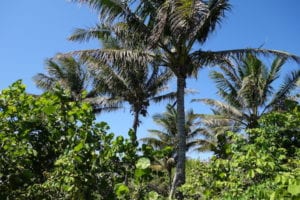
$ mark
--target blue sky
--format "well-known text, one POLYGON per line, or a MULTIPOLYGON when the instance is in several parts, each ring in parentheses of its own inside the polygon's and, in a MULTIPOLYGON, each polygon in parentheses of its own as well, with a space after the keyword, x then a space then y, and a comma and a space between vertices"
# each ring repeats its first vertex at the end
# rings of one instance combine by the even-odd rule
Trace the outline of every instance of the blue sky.
MULTIPOLYGON (((97 16, 95 12, 82 5, 71 3, 65 0, 29 0, 21 1, 0 1, 0 67, 1 71, 0 78, 0 90, 5 88, 18 79, 22 79, 27 86, 27 91, 33 93, 40 93, 33 83, 32 78, 35 74, 41 72, 45 73, 44 66, 44 60, 51 57, 60 52, 66 52, 79 49, 98 48, 99 44, 94 40, 87 44, 70 42, 67 38, 75 28, 90 27, 97 23, 97 16)), ((300 1, 296 0, 231 0, 232 10, 228 13, 219 30, 212 34, 207 43, 203 48, 209 50, 218 50, 251 47, 258 47, 262 45, 266 48, 282 50, 300 55, 300 1)), ((200 93, 187 98, 187 108, 193 107, 198 112, 207 112, 209 109, 198 104, 190 104, 188 99, 193 98, 214 97, 216 92, 213 84, 207 77, 207 70, 202 70, 197 81, 190 81, 187 86, 197 89, 200 93)), ((98 118, 109 123, 112 131, 118 134, 125 134, 133 122, 128 107, 124 109, 115 113, 101 115, 98 118)), ((153 128, 151 116, 158 112, 163 112, 165 107, 165 103, 161 103, 149 108, 149 118, 144 118, 140 130, 140 136, 145 136, 148 128, 153 128)), ((291 62, 284 66, 288 69, 298 67, 296 64, 291 62)))

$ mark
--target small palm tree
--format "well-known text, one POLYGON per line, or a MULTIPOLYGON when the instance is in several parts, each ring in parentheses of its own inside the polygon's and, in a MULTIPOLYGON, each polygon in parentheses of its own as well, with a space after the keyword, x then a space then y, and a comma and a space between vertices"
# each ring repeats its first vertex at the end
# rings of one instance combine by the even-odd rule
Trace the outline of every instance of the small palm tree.
MULTIPOLYGON (((56 85, 59 85, 63 88, 71 92, 71 98, 74 100, 80 100, 83 98, 82 94, 87 88, 90 82, 90 75, 86 67, 82 63, 78 62, 75 58, 68 56, 59 56, 56 58, 46 59, 46 69, 49 75, 41 73, 39 73, 33 77, 34 80, 37 86, 38 87, 46 91, 50 91, 54 89, 56 85)), ((89 96, 92 94, 88 94, 89 96)))
MULTIPOLYGON (((172 179, 171 178, 172 173, 172 169, 175 165, 173 160, 176 159, 176 154, 178 146, 178 139, 176 136, 178 133, 176 125, 177 116, 177 112, 173 105, 168 104, 166 108, 166 112, 162 114, 157 114, 153 116, 154 122, 162 128, 161 130, 153 129, 149 130, 149 133, 153 136, 149 137, 142 138, 141 141, 147 144, 152 146, 154 149, 161 150, 171 147, 173 150, 163 160, 157 161, 155 167, 160 166, 160 168, 167 170, 169 178, 169 185, 171 190, 172 179)), ((201 129, 197 128, 197 124, 196 121, 197 117, 191 109, 190 111, 186 112, 186 118, 185 131, 187 138, 186 143, 186 147, 187 147, 186 151, 190 150, 199 145, 199 141, 198 137, 200 133, 201 129)))
MULTIPOLYGON (((145 143, 152 146, 156 149, 161 150, 167 147, 173 147, 174 151, 170 155, 174 157, 176 153, 176 149, 178 148, 178 139, 176 136, 178 133, 176 125, 177 113, 176 109, 172 105, 168 104, 166 108, 166 112, 162 114, 157 114, 153 116, 153 121, 162 128, 161 130, 153 129, 147 131, 153 136, 140 139, 145 143)), ((190 109, 186 114, 185 132, 187 137, 186 144, 187 147, 186 150, 187 151, 191 149, 198 143, 194 141, 200 133, 201 129, 197 128, 197 122, 196 124, 197 115, 190 109)))
POLYGON ((221 117, 217 117, 221 115, 215 110, 213 110, 214 115, 201 114, 197 115, 199 118, 199 125, 201 128, 201 134, 203 137, 197 141, 199 145, 195 150, 199 151, 200 152, 212 151, 217 157, 225 159, 227 158, 228 154, 226 151, 227 146, 231 142, 229 138, 226 136, 226 132, 230 131, 234 132, 238 132, 239 128, 234 121, 221 117))
POLYGON ((71 97, 70 101, 85 101, 90 102, 93 108, 95 113, 99 113, 104 110, 108 111, 113 110, 118 108, 118 105, 115 103, 107 102, 107 100, 98 96, 102 94, 99 88, 99 82, 95 76, 91 72, 87 66, 80 61, 71 56, 58 55, 54 58, 48 59, 46 61, 46 69, 48 74, 39 73, 33 77, 33 79, 38 87, 46 91, 52 91, 58 85, 64 89, 70 92, 71 97))
POLYGON ((296 84, 300 77, 300 70, 291 72, 285 79, 277 91, 275 91, 273 86, 275 81, 280 77, 280 71, 286 60, 279 57, 275 58, 269 69, 262 61, 252 54, 248 54, 239 61, 238 59, 235 67, 221 67, 222 71, 212 71, 211 76, 218 88, 218 93, 225 102, 223 102, 211 99, 203 99, 193 100, 203 102, 214 107, 217 112, 217 115, 210 116, 206 116, 206 119, 210 118, 214 120, 221 119, 232 120, 235 124, 245 128, 254 128, 258 126, 258 119, 264 114, 268 112, 280 109, 283 109, 283 102, 288 98, 290 93, 296 86, 296 84))

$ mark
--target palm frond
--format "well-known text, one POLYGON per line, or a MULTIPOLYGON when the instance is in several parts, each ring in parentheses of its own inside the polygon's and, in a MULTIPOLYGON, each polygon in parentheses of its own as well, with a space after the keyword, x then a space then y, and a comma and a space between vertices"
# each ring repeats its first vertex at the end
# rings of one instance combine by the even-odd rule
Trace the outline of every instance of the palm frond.
POLYGON ((177 96, 176 97, 177 93, 175 92, 169 92, 169 93, 153 97, 151 100, 153 100, 153 101, 158 103, 159 102, 163 101, 164 100, 175 100, 177 96))
POLYGON ((159 7, 161 8, 158 8, 155 21, 157 21, 157 22, 151 32, 149 39, 150 44, 153 46, 158 42, 161 37, 167 23, 168 15, 170 11, 171 7, 171 1, 167 0, 159 7))
POLYGON ((99 11, 99 15, 104 19, 108 21, 112 21, 118 17, 121 17, 126 15, 128 11, 129 8, 126 5, 126 4, 119 0, 71 0, 72 2, 76 2, 80 3, 85 4, 98 11, 99 11))
POLYGON ((199 140, 197 144, 197 147, 193 149, 193 151, 202 152, 212 151, 212 150, 216 145, 216 143, 215 142, 211 142, 206 140, 199 140))
POLYGON ((85 29, 79 28, 75 29, 72 34, 68 39, 72 41, 76 41, 83 42, 89 41, 91 39, 107 40, 111 35, 111 30, 108 29, 108 28, 97 24, 95 27, 90 27, 85 29))
POLYGON ((226 102, 231 105, 237 108, 238 109, 243 109, 243 99, 241 99, 238 95, 238 91, 236 91, 236 88, 235 90, 228 92, 227 92, 223 90, 218 90, 218 95, 226 101, 224 102, 226 102))
POLYGON ((216 51, 209 51, 205 52, 201 50, 197 51, 196 51, 191 55, 195 58, 193 59, 198 59, 199 62, 205 64, 209 65, 213 65, 216 64, 216 60, 215 63, 213 59, 214 57, 217 61, 221 58, 228 58, 233 57, 242 58, 244 55, 249 54, 256 55, 271 56, 269 55, 277 56, 281 58, 293 60, 298 63, 300 63, 300 57, 290 53, 282 51, 277 50, 273 50, 254 48, 247 48, 245 49, 236 49, 232 50, 216 51), (201 61, 202 58, 204 58, 204 61, 201 61))
POLYGON ((98 114, 102 112, 109 112, 117 110, 121 108, 122 108, 122 101, 119 99, 112 99, 108 97, 100 96, 102 97, 98 96, 100 97, 96 97, 88 98, 84 99, 84 101, 90 103, 93 109, 94 113, 98 114))
POLYGON ((152 129, 148 130, 148 131, 152 137, 153 138, 160 140, 164 142, 167 142, 171 140, 169 139, 173 137, 171 135, 170 137, 170 132, 166 132, 162 130, 157 130, 152 129))
POLYGON ((159 148, 166 145, 165 143, 164 143, 160 140, 156 138, 150 137, 146 137, 142 138, 139 140, 146 144, 153 146, 155 148, 159 148))
POLYGON ((219 90, 231 93, 237 93, 235 86, 229 81, 231 80, 227 78, 221 73, 216 71, 212 71, 210 74, 210 76, 216 84, 216 85, 219 90))
POLYGON ((286 99, 291 92, 291 91, 297 87, 297 83, 300 79, 300 70, 295 70, 297 71, 293 71, 288 75, 286 76, 284 81, 283 84, 281 84, 280 88, 275 94, 273 98, 268 105, 267 105, 265 110, 269 109, 277 103, 283 102, 285 98, 286 99))
POLYGON ((205 18, 202 19, 200 24, 195 26, 194 34, 193 32, 190 36, 190 38, 193 38, 195 34, 198 41, 203 44, 207 39, 209 34, 213 32, 216 28, 216 27, 222 20, 225 16, 225 11, 230 11, 231 7, 227 0, 210 0, 212 1, 208 1, 208 10, 209 10, 205 17, 205 18))
POLYGON ((46 67, 45 67, 48 72, 50 76, 55 77, 60 79, 64 79, 66 76, 65 72, 65 68, 60 65, 58 60, 58 62, 54 61, 56 60, 52 58, 50 59, 46 59, 45 64, 46 67))
POLYGON ((213 52, 211 51, 201 51, 202 50, 198 51, 192 52, 190 56, 195 66, 198 66, 198 68, 206 66, 212 66, 210 67, 219 66, 233 66, 233 64, 230 59, 230 58, 231 57, 226 54, 213 52))
POLYGON ((203 20, 208 11, 207 9, 207 5, 201 1, 177 0, 173 6, 173 11, 170 16, 170 28, 172 33, 178 34, 181 36, 185 36, 186 38, 185 34, 188 35, 190 31, 194 35, 196 34, 194 33, 198 31, 193 28, 198 27, 198 26, 203 20))
POLYGON ((112 27, 106 26, 102 24, 98 24, 94 27, 90 27, 85 29, 79 28, 75 29, 72 34, 68 39, 72 41, 86 42, 92 39, 96 39, 101 41, 103 46, 113 48, 111 47, 118 48, 118 45, 116 39, 111 35, 114 33, 114 29, 112 27))
MULTIPOLYGON (((150 141, 155 142, 157 148, 161 149, 166 146, 171 146, 175 148, 175 150, 178 144, 177 137, 177 129, 176 124, 177 116, 177 112, 175 108, 169 104, 168 103, 166 112, 165 112, 161 114, 157 114, 153 116, 153 118, 154 122, 162 128, 161 130, 157 130, 153 129, 147 131, 154 137, 148 137, 144 140, 142 141, 150 141)), ((190 111, 186 112, 186 117, 185 130, 187 138, 186 142, 187 142, 188 146, 192 147, 193 141, 198 138, 198 136, 202 130, 202 129, 197 127, 195 121, 197 117, 192 110, 188 110, 190 111)))
POLYGON ((285 64, 286 60, 285 58, 276 57, 272 63, 271 67, 269 71, 268 76, 266 79, 266 87, 262 90, 264 90, 264 93, 263 98, 266 99, 267 97, 271 92, 270 90, 272 90, 271 84, 277 79, 278 79, 280 75, 280 71, 283 65, 285 64), (270 88, 267 88, 268 87, 270 88))
POLYGON ((35 83, 37 86, 38 87, 44 90, 51 90, 49 89, 54 88, 55 83, 55 79, 44 74, 40 73, 39 73, 33 77, 33 79, 35 83))
POLYGON ((107 63, 110 63, 118 65, 119 64, 121 65, 125 63, 135 63, 138 65, 144 65, 145 63, 149 63, 153 58, 153 54, 150 53, 152 52, 138 50, 118 49, 102 49, 104 50, 98 49, 94 49, 90 50, 74 51, 67 54, 73 55, 76 55, 80 57, 83 61, 88 61, 91 57, 96 60, 107 63))
POLYGON ((243 115, 240 110, 239 110, 232 106, 224 103, 223 102, 212 99, 193 99, 192 102, 201 102, 211 106, 215 107, 223 113, 229 115, 231 114, 238 117, 242 117, 243 115))

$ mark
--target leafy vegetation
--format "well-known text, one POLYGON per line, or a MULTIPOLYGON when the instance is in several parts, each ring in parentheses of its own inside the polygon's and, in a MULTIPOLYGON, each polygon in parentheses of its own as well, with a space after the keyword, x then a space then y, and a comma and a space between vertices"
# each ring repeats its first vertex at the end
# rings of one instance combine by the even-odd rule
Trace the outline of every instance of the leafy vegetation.
POLYGON ((258 128, 248 130, 251 140, 239 134, 228 131, 227 135, 230 140, 230 145, 228 145, 226 151, 228 155, 227 159, 213 157, 208 163, 201 163, 198 161, 189 161, 194 164, 187 164, 190 166, 189 173, 191 173, 187 182, 182 188, 188 199, 193 199, 201 197, 204 199, 299 199, 300 195, 300 163, 299 156, 300 140, 299 136, 300 118, 300 108, 299 105, 289 111, 285 112, 275 112, 265 115, 260 119, 258 128))
POLYGON ((89 50, 85 50, 74 52, 84 60, 88 57, 92 57, 96 60, 114 65, 121 63, 142 63, 146 65, 153 62, 172 71, 176 81, 176 87, 177 111, 178 115, 176 123, 178 133, 176 136, 178 141, 176 169, 171 191, 170 196, 174 196, 176 187, 184 184, 185 180, 186 143, 185 124, 185 99, 184 90, 186 86, 186 80, 190 77, 197 77, 200 69, 207 66, 231 65, 231 60, 237 57, 240 57, 248 53, 270 55, 277 55, 283 58, 289 58, 299 61, 299 58, 290 54, 280 51, 260 49, 241 49, 218 51, 208 51, 202 50, 210 35, 216 31, 217 27, 225 17, 227 12, 231 7, 228 0, 190 1, 190 0, 168 1, 170 0, 148 2, 131 0, 126 2, 119 0, 98 1, 92 0, 72 0, 76 2, 84 3, 94 9, 99 13, 100 23, 96 28, 87 30, 78 30, 73 38, 78 38, 82 41, 93 36, 104 36, 109 29, 117 30, 118 35, 132 36, 126 39, 130 43, 139 41, 146 48, 136 48, 125 46, 118 48, 89 50), (102 28, 108 26, 111 28, 105 29, 102 28), (79 33, 88 33, 83 35, 79 33))
POLYGON ((3 90, 0 97, 1 101, 1 115, 0 119, 1 131, 0 136, 1 140, 0 177, 1 199, 107 199, 112 199, 116 197, 114 191, 117 184, 122 183, 125 179, 133 176, 132 172, 137 158, 136 147, 129 140, 119 136, 115 138, 112 133, 107 133, 109 127, 104 123, 95 123, 91 107, 85 103, 69 101, 69 96, 57 87, 54 93, 46 93, 38 97, 31 96, 25 93, 25 88, 19 80, 8 89, 3 90))
POLYGON ((253 128, 257 127, 259 118, 266 113, 273 111, 286 109, 284 102, 296 86, 297 81, 299 80, 300 74, 299 70, 289 72, 284 79, 278 89, 274 89, 274 84, 280 77, 280 72, 286 60, 279 57, 274 59, 270 67, 265 66, 262 61, 252 54, 246 54, 241 60, 237 60, 235 65, 229 67, 225 66, 221 66, 221 72, 216 71, 212 71, 211 76, 215 82, 218 89, 218 93, 225 103, 212 99, 203 99, 193 100, 203 102, 214 107, 214 115, 201 115, 208 120, 230 120, 236 129, 239 128, 253 128))
POLYGON ((280 76, 280 70, 287 59, 300 60, 297 56, 281 51, 257 49, 244 49, 220 51, 206 51, 201 48, 225 16, 230 7, 229 0, 192 1, 188 0, 170 1, 130 1, 108 0, 104 1, 90 0, 73 0, 87 4, 98 11, 101 21, 95 28, 76 30, 69 40, 84 41, 94 38, 100 40, 103 48, 94 50, 83 50, 56 56, 46 62, 49 75, 40 73, 33 78, 38 86, 45 91, 40 95, 27 94, 21 80, 0 92, 0 199, 134 199, 138 200, 193 199, 300 199, 300 114, 299 95, 295 89, 299 86, 299 69, 290 74, 278 89, 271 84, 280 76), (200 100, 215 107, 211 116, 201 113, 185 112, 185 91, 187 77, 197 77, 200 69, 207 66, 219 66, 221 70, 212 71, 212 77, 216 82, 220 95, 227 104, 211 99, 200 100), (129 103, 134 118, 132 129, 128 131, 128 137, 113 134, 109 132, 109 126, 104 122, 97 122, 95 115, 98 111, 118 109, 124 101, 129 103), (161 126, 160 130, 150 130, 155 136, 141 139, 145 144, 138 145, 137 129, 140 124, 140 115, 146 117, 151 102, 157 102, 167 98, 175 99, 174 106, 167 105, 167 112, 154 116, 154 122, 161 126), (186 159, 186 153, 191 147, 199 151, 211 151, 215 154, 208 160, 186 159), (269 69, 261 62, 259 55, 277 55, 269 69), (166 84, 175 77, 177 92, 161 94, 166 88, 166 84))

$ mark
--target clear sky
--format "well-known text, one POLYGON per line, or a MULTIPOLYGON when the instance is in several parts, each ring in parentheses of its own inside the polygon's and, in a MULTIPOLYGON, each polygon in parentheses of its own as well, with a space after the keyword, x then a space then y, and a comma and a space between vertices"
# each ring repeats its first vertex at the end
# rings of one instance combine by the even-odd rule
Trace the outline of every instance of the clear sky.
MULTIPOLYGON (((5 88, 18 79, 22 79, 27 86, 27 91, 31 93, 40 93, 33 83, 32 78, 35 74, 40 72, 45 73, 44 66, 44 60, 51 57, 60 52, 66 52, 81 49, 96 48, 100 46, 96 41, 92 41, 88 44, 71 42, 66 39, 75 28, 80 28, 89 27, 95 25, 98 19, 96 13, 85 6, 69 2, 65 0, 21 0, 17 1, 1 0, 0 5, 0 67, 1 71, 0 76, 0 90, 5 88)), ((282 50, 300 55, 300 0, 231 0, 232 10, 228 13, 219 30, 212 34, 207 43, 203 48, 209 50, 218 50, 251 47, 258 47, 262 45, 266 48, 282 50)), ((193 98, 214 97, 216 92, 213 84, 207 77, 207 70, 201 71, 197 82, 191 80, 188 84, 188 87, 197 89, 200 93, 187 98, 187 108, 193 107, 197 112, 207 112, 209 109, 198 104, 190 104, 188 99, 193 98)), ((132 123, 132 118, 127 107, 115 113, 100 115, 98 118, 109 123, 111 130, 117 134, 125 134, 132 123)), ((151 116, 156 113, 164 111, 166 103, 161 103, 155 106, 151 106, 149 110, 149 117, 142 119, 142 124, 140 130, 140 137, 147 135, 147 129, 153 128, 151 116)), ((294 63, 289 63, 284 67, 291 68, 299 67, 294 63)))

